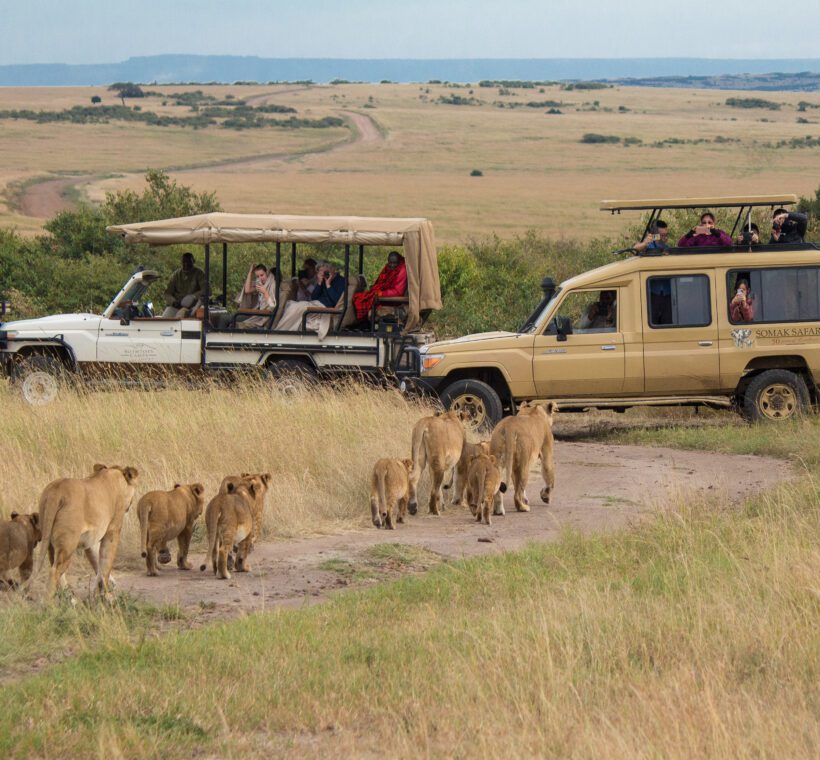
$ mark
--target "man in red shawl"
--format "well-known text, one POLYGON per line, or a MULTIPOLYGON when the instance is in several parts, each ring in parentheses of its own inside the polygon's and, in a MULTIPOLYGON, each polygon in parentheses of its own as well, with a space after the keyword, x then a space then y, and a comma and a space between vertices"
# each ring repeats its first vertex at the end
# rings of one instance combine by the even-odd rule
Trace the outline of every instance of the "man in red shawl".
POLYGON ((391 251, 388 256, 387 263, 378 276, 372 287, 365 292, 353 294, 353 303, 358 320, 363 321, 369 320, 371 309, 376 297, 400 297, 406 295, 407 285, 407 273, 404 259, 397 251, 391 251))

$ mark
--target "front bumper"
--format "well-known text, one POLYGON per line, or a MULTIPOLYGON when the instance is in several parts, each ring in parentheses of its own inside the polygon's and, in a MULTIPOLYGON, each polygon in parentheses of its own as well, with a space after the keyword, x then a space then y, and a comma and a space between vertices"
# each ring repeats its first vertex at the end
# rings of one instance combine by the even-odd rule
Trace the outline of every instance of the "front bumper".
POLYGON ((409 395, 417 395, 438 397, 440 389, 445 379, 444 377, 425 377, 418 375, 413 375, 402 378, 402 391, 409 395))

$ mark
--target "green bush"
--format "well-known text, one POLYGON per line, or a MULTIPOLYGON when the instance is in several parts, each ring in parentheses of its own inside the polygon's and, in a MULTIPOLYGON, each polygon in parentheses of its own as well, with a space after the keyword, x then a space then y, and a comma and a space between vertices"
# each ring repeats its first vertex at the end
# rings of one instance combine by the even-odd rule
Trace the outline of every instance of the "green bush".
POLYGON ((613 135, 604 135, 596 133, 585 133, 580 140, 581 143, 592 144, 603 144, 608 143, 612 144, 621 142, 621 137, 613 135))

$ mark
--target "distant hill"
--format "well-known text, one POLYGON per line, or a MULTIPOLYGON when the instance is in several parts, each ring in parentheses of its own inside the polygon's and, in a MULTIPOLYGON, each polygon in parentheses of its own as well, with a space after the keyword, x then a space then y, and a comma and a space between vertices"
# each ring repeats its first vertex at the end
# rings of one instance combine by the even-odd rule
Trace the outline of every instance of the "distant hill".
POLYGON ((778 91, 793 91, 814 92, 820 90, 820 73, 804 72, 794 73, 734 74, 724 74, 715 76, 653 77, 611 79, 606 81, 611 83, 632 86, 665 87, 743 90, 778 91))
POLYGON ((742 90, 761 83, 754 75, 767 75, 763 89, 818 90, 817 75, 807 76, 805 72, 820 72, 820 59, 699 59, 693 58, 553 59, 283 59, 231 56, 160 55, 130 58, 124 62, 105 64, 28 64, 0 66, 0 86, 39 86, 104 85, 120 81, 148 83, 230 83, 246 81, 262 82, 310 80, 319 83, 337 79, 368 82, 426 82, 430 80, 457 82, 477 82, 481 80, 612 80, 626 84, 656 86, 718 87, 723 79, 742 90), (794 76, 803 71, 803 77, 794 76))

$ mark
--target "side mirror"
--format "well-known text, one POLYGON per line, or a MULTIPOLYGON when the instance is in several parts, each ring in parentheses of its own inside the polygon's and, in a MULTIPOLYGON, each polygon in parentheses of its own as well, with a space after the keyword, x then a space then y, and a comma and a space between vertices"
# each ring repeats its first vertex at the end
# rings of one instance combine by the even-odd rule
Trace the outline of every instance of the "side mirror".
POLYGON ((559 315, 554 318, 553 321, 554 326, 557 337, 557 341, 564 342, 567 340, 567 335, 572 334, 572 324, 569 317, 559 315))

